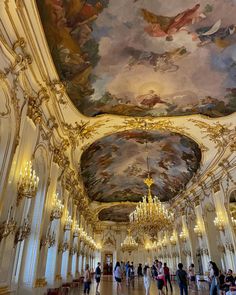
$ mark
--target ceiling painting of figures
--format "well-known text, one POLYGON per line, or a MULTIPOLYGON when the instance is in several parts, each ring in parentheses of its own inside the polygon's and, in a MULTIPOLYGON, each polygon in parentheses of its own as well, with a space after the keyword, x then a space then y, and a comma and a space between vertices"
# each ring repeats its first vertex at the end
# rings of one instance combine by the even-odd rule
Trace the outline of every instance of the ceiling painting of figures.
POLYGON ((171 0, 167 1, 159 0, 47 0, 37 0, 39 10, 50 50, 56 67, 61 80, 65 82, 68 94, 80 112, 88 116, 95 116, 101 114, 114 114, 136 116, 170 116, 200 114, 216 117, 224 116, 233 113, 236 109, 236 0, 171 0))
POLYGON ((129 222, 129 214, 135 210, 135 206, 126 204, 127 205, 117 205, 107 208, 103 209, 99 212, 98 217, 100 221, 104 221, 123 222, 129 222))
POLYGON ((153 195, 157 195, 162 201, 167 201, 174 197, 187 184, 199 167, 201 159, 201 153, 197 144, 193 141, 185 136, 169 132, 145 131, 134 131, 130 130, 117 133, 103 138, 95 142, 82 154, 81 161, 81 171, 82 177, 88 196, 91 200, 102 202, 111 202, 130 201, 136 202, 140 201, 147 192, 147 188, 143 181, 147 177, 149 172, 155 183, 152 187, 153 195))

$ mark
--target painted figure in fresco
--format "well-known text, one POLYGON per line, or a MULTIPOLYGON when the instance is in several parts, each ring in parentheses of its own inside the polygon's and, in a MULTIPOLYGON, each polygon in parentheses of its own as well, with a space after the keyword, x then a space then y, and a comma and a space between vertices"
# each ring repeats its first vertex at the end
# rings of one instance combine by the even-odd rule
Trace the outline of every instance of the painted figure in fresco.
POLYGON ((145 9, 141 10, 144 20, 150 24, 144 30, 152 37, 166 37, 166 40, 170 41, 174 40, 173 39, 172 35, 176 33, 182 29, 186 26, 197 22, 201 20, 205 16, 199 12, 200 4, 196 4, 193 8, 189 9, 187 9, 173 17, 164 16, 160 15, 157 15, 145 9))
POLYGON ((133 48, 128 48, 128 51, 131 56, 131 57, 128 63, 128 69, 131 70, 134 66, 147 64, 152 66, 155 72, 159 71, 162 72, 174 72, 178 70, 179 66, 175 64, 175 61, 189 54, 185 47, 183 46, 181 47, 176 49, 172 51, 168 51, 164 53, 160 54, 152 52, 137 50, 133 48))
POLYGON ((160 96, 156 94, 154 90, 150 90, 149 93, 137 96, 136 98, 137 104, 150 108, 153 108, 156 104, 160 103, 161 104, 165 104, 165 103, 161 98, 160 96))
POLYGON ((212 42, 216 44, 217 46, 222 47, 226 47, 230 45, 228 38, 235 34, 236 30, 236 26, 233 24, 226 27, 221 27, 221 20, 218 20, 213 26, 209 27, 203 27, 196 30, 196 33, 192 33, 193 38, 194 42, 195 40, 199 40, 200 41, 199 46, 203 46, 212 42))

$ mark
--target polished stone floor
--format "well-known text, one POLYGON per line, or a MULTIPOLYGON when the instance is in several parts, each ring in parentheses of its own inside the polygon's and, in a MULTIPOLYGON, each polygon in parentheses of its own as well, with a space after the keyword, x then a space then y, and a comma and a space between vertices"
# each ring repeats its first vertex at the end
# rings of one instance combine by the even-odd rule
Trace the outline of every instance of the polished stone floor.
MULTIPOLYGON (((122 282, 122 292, 117 293, 117 287, 116 283, 112 277, 113 276, 103 276, 101 282, 100 288, 99 289, 101 295, 145 295, 145 291, 142 278, 138 279, 139 278, 135 278, 134 282, 135 283, 127 287, 126 282, 122 282)), ((210 291, 206 290, 196 291, 190 289, 189 291, 189 295, 208 295, 210 291)), ((167 293, 165 289, 164 287, 163 289, 165 294, 174 295, 178 295, 180 294, 178 286, 174 283, 173 286, 173 293, 169 292, 167 293)), ((158 293, 157 289, 156 282, 154 281, 151 286, 150 295, 157 295, 158 293)), ((83 288, 81 283, 81 285, 78 292, 78 289, 74 290, 70 292, 70 295, 82 295, 83 293, 83 288)), ((93 281, 91 285, 90 295, 95 295, 95 282, 93 281)))

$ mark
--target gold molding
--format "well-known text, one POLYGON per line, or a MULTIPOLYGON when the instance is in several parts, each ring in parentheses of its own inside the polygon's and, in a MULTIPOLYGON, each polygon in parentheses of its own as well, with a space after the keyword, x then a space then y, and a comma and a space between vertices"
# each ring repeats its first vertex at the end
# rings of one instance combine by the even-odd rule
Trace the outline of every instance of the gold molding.
POLYGON ((9 286, 3 286, 1 287, 0 288, 0 295, 6 295, 10 294, 10 290, 9 286))
POLYGON ((34 286, 34 288, 42 288, 46 286, 47 286, 47 282, 45 278, 44 276, 44 278, 40 278, 36 279, 34 286))

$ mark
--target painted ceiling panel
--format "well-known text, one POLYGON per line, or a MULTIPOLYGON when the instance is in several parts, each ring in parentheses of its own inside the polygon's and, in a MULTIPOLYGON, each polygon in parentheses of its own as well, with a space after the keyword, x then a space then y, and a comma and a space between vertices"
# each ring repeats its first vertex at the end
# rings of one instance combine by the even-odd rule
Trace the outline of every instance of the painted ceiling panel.
POLYGON ((104 209, 99 212, 98 216, 99 220, 104 221, 123 222, 128 222, 129 220, 129 214, 133 211, 135 210, 135 206, 130 205, 126 204, 128 205, 118 205, 107 208, 104 209))
POLYGON ((153 194, 157 195, 162 201, 167 201, 174 197, 187 183, 198 169, 201 158, 201 152, 196 143, 187 137, 178 134, 167 132, 126 131, 114 134, 103 138, 95 142, 82 154, 81 161, 81 169, 83 181, 89 197, 92 200, 103 202, 108 202, 131 201, 138 202, 146 192, 146 187, 143 181, 148 176, 147 161, 147 156, 149 159, 150 173, 156 183, 152 187, 153 194))
POLYGON ((195 0, 151 0, 147 1, 139 0, 37 0, 39 10, 50 50, 60 78, 65 82, 68 94, 78 109, 85 115, 92 116, 105 113, 138 116, 170 116, 201 113, 213 117, 228 115, 236 110, 236 37, 235 30, 236 0, 199 0, 197 4, 195 0))

